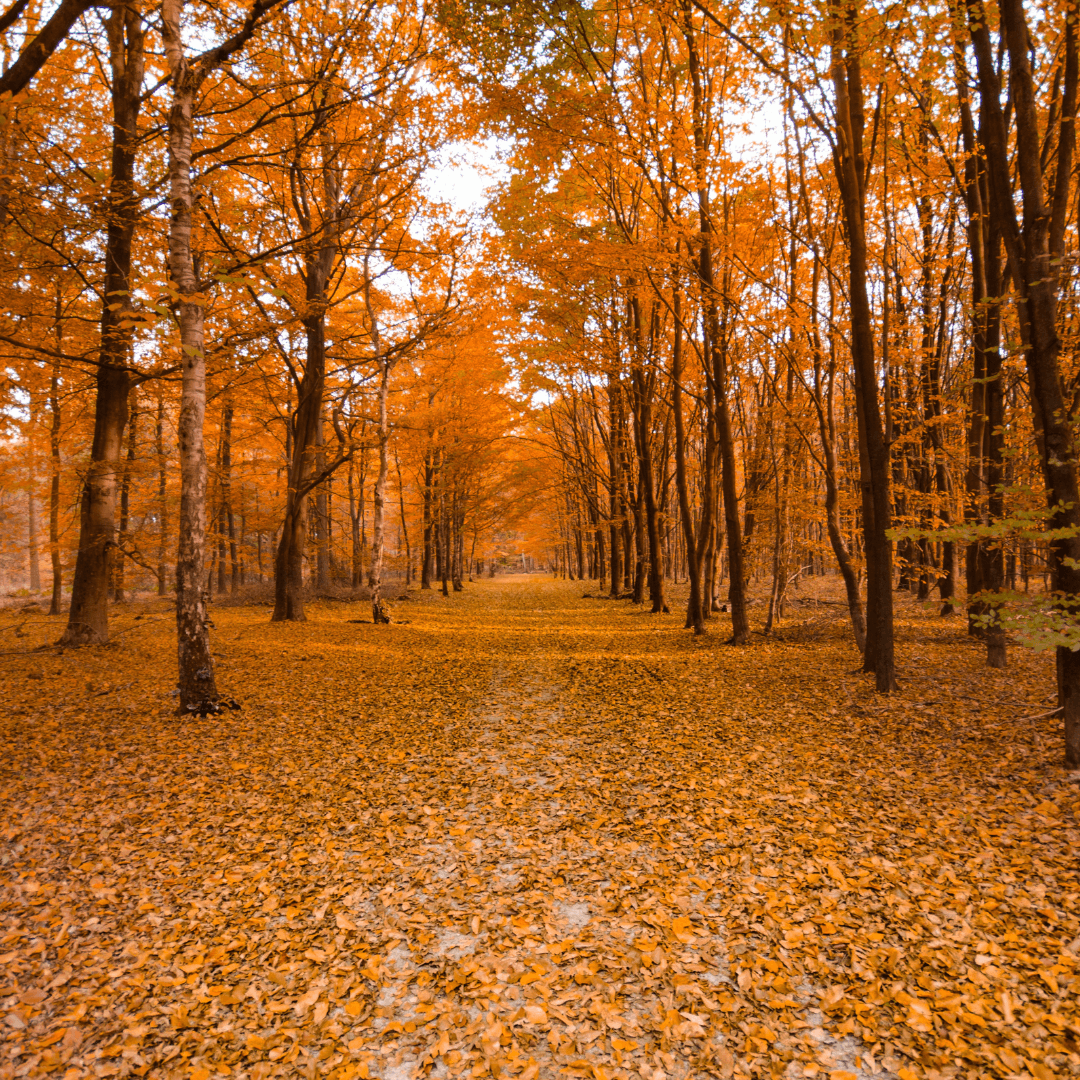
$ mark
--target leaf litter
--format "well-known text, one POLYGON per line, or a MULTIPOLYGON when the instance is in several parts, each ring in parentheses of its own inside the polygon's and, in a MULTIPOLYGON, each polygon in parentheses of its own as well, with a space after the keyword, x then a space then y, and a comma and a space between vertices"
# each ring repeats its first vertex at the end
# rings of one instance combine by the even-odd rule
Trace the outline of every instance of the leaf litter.
POLYGON ((701 1077, 1003 1077, 1046 1080, 1080 1074, 1078 785, 1058 768, 1055 719, 1037 716, 1051 675, 1044 660, 1015 650, 1008 673, 988 672, 952 623, 907 611, 900 627, 904 690, 887 700, 873 696, 840 632, 760 640, 742 651, 688 638, 677 616, 633 617, 629 606, 581 599, 579 585, 523 578, 484 583, 451 600, 425 594, 408 625, 352 626, 346 605, 312 605, 310 623, 269 625, 261 608, 217 611, 220 683, 245 704, 242 713, 177 721, 164 688, 175 648, 164 627, 133 622, 116 648, 35 652, 56 629, 45 619, 9 668, 2 724, 3 853, 0 910, 0 1076, 322 1077, 590 1077, 599 1080, 701 1077))

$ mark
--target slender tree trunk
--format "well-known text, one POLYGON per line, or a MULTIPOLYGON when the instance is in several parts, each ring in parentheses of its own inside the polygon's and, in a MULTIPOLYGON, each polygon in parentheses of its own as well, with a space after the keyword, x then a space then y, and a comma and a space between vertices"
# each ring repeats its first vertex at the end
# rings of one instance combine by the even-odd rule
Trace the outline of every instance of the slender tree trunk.
POLYGON ((212 713, 221 711, 215 679, 206 608, 204 556, 206 529, 206 497, 207 475, 204 442, 206 388, 204 317, 191 250, 192 215, 194 200, 191 177, 194 102, 203 73, 190 68, 183 51, 180 26, 184 0, 164 0, 162 22, 174 98, 169 115, 169 165, 171 216, 169 239, 170 277, 178 290, 182 380, 178 432, 181 481, 176 588, 179 713, 212 713))
POLYGON ((702 635, 705 631, 701 587, 700 566, 690 500, 686 464, 686 440, 682 390, 683 368, 683 336, 681 294, 676 288, 673 297, 673 310, 675 323, 672 359, 671 390, 675 429, 675 449, 676 481, 681 521, 685 542, 687 569, 690 589, 686 621, 686 628, 693 628, 695 635, 702 635))
POLYGON ((159 380, 157 391, 157 408, 155 430, 155 450, 158 472, 158 508, 157 595, 162 596, 167 595, 166 569, 166 554, 168 531, 167 475, 164 439, 164 427, 165 413, 163 389, 159 380))
POLYGON ((439 522, 440 541, 439 546, 439 576, 441 580, 441 592, 444 597, 450 597, 448 580, 450 571, 449 567, 450 559, 450 521, 445 492, 440 494, 439 522))
POLYGON ((430 448, 425 453, 424 466, 422 545, 423 545, 421 569, 421 589, 430 589, 434 558, 433 486, 434 474, 432 452, 430 448))
POLYGON ((405 585, 407 590, 413 579, 412 574, 411 549, 409 539, 406 516, 404 494, 404 487, 399 458, 395 448, 394 458, 398 482, 400 515, 402 535, 406 551, 406 578, 405 585))
POLYGON ((610 369, 607 374, 607 388, 609 421, 608 454, 609 475, 608 484, 611 577, 610 582, 610 597, 617 598, 623 585, 623 564, 620 531, 624 511, 620 503, 621 485, 619 474, 621 455, 620 439, 621 433, 621 423, 619 419, 619 402, 620 386, 614 374, 610 369))
POLYGON ((120 510, 117 549, 114 554, 113 565, 113 600, 121 603, 125 601, 126 558, 125 554, 129 541, 130 505, 130 493, 133 466, 136 456, 136 436, 138 416, 137 394, 133 388, 129 395, 130 406, 129 419, 127 427, 127 452, 122 474, 120 489, 120 510))
POLYGON ((29 582, 31 591, 37 593, 41 588, 41 582, 38 537, 38 515, 36 493, 36 473, 35 444, 33 432, 35 424, 35 416, 32 395, 28 421, 28 447, 29 451, 27 501, 29 582))
MULTIPOLYGON (((331 582, 331 572, 328 486, 324 481, 316 487, 314 495, 314 514, 316 549, 316 576, 317 588, 324 592, 329 589, 331 582)), ((321 412, 316 424, 314 443, 314 462, 316 472, 321 474, 325 469, 326 463, 324 440, 324 423, 321 412)))
MULTIPOLYGON (((644 512, 645 533, 648 545, 648 580, 652 613, 660 613, 664 610, 663 562, 652 455, 652 373, 645 371, 639 361, 632 376, 635 389, 634 419, 639 460, 639 480, 644 512)), ((634 305, 634 322, 638 348, 643 351, 644 346, 640 339, 642 329, 639 307, 635 298, 634 305)))
MULTIPOLYGON (((49 510, 49 537, 52 573, 52 592, 49 615, 59 615, 62 596, 62 564, 59 537, 60 485, 62 461, 61 456, 61 429, 62 419, 59 401, 59 361, 54 361, 50 385, 50 458, 51 464, 49 510)), ((58 346, 62 344, 59 328, 57 332, 58 346)))
MULTIPOLYGON (((684 35, 688 51, 688 66, 691 77, 695 180, 701 245, 697 266, 705 316, 706 338, 705 353, 712 381, 715 412, 714 421, 721 466, 721 481, 729 558, 729 597, 733 631, 729 644, 744 645, 750 636, 746 607, 746 582, 742 532, 738 508, 735 448, 728 397, 727 325, 721 328, 718 308, 719 298, 714 279, 713 252, 714 230, 707 177, 706 104, 696 33, 693 26, 690 1, 683 0, 684 35)), ((729 300, 724 294, 725 309, 729 300)))
POLYGON ((226 398, 222 411, 220 453, 219 494, 220 498, 218 568, 218 590, 222 595, 225 591, 226 557, 226 542, 228 547, 230 570, 229 592, 235 596, 239 587, 239 574, 232 487, 232 425, 234 414, 234 407, 231 396, 226 398))
POLYGON ((349 509, 351 545, 351 585, 353 589, 358 588, 362 580, 362 573, 360 549, 360 522, 356 499, 354 481, 354 462, 350 459, 348 467, 347 485, 349 509))
POLYGON ((369 274, 365 264, 365 297, 375 358, 379 373, 378 410, 378 472, 373 494, 374 517, 371 574, 371 598, 373 623, 388 623, 390 618, 382 599, 382 583, 386 481, 388 473, 388 392, 392 361, 382 355, 378 323, 372 300, 369 274))
POLYGON ((872 314, 869 301, 865 219, 865 166, 863 146, 864 114, 859 46, 854 39, 859 23, 858 0, 849 0, 847 4, 832 3, 832 77, 836 102, 836 146, 834 161, 848 242, 851 339, 857 418, 863 473, 861 479, 864 539, 867 568, 867 640, 863 670, 874 673, 878 693, 896 690, 892 603, 892 553, 888 533, 890 518, 889 451, 885 442, 878 396, 872 314))

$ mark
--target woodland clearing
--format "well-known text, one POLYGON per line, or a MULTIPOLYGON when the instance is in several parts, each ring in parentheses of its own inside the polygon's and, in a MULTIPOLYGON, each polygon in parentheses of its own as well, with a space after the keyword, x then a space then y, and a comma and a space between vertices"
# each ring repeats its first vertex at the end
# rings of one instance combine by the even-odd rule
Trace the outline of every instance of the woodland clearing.
POLYGON ((721 646, 725 618, 704 640, 684 634, 682 614, 649 616, 627 603, 581 597, 588 585, 521 576, 478 582, 456 598, 416 593, 389 627, 355 621, 366 605, 311 603, 307 623, 269 623, 265 607, 215 608, 219 680, 244 708, 220 717, 177 719, 169 692, 176 638, 164 599, 116 609, 114 645, 55 651, 62 618, 29 618, 4 657, 5 702, 0 712, 3 811, 0 1076, 355 1077, 471 1076, 632 1078, 761 1076, 1062 1078, 1080 1073, 1077 785, 1059 764, 1060 733, 1047 712, 1053 660, 1016 648, 1009 672, 988 671, 963 626, 911 604, 897 612, 900 693, 876 696, 841 623, 793 623, 741 650, 721 646))

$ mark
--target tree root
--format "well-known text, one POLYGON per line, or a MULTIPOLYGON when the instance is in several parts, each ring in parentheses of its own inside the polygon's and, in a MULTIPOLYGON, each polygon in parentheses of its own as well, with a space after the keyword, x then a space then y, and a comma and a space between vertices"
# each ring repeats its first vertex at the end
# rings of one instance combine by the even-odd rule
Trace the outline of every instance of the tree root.
POLYGON ((233 698, 219 698, 217 699, 207 699, 178 710, 178 714, 183 716, 196 715, 203 717, 221 714, 228 710, 233 711, 239 711, 243 706, 233 698))

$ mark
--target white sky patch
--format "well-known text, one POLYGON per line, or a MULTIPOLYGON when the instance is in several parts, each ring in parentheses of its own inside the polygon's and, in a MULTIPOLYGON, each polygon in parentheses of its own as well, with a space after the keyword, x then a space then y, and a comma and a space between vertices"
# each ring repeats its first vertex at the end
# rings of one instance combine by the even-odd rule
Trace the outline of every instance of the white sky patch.
POLYGON ((502 140, 490 138, 473 142, 457 142, 449 144, 441 153, 439 162, 428 174, 426 181, 427 192, 432 199, 447 203, 455 210, 472 218, 479 217, 485 211, 492 188, 510 175, 504 156, 509 145, 502 140))

